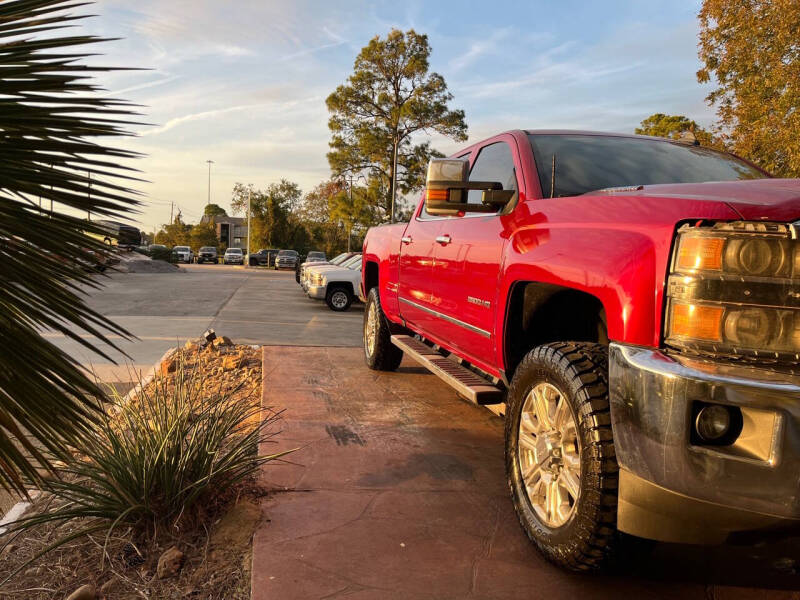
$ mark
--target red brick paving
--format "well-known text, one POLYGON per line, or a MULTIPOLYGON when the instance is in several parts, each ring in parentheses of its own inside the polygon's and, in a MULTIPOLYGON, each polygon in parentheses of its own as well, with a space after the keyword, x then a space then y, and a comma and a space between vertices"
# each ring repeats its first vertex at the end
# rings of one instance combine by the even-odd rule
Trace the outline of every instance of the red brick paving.
POLYGON ((755 593, 764 598, 798 598, 793 593, 710 586, 703 582, 731 568, 729 564, 718 565, 701 550, 659 546, 642 576, 590 576, 567 573, 544 561, 521 532, 508 496, 504 473, 502 421, 486 410, 460 401, 450 389, 408 359, 397 373, 376 373, 365 368, 360 349, 264 347, 263 405, 285 409, 283 429, 278 446, 264 446, 263 453, 300 446, 288 459, 294 464, 266 466, 263 481, 277 491, 263 502, 267 521, 254 537, 252 600, 334 599, 351 600, 573 598, 743 598, 755 593), (673 573, 681 573, 688 581, 675 583, 673 573))

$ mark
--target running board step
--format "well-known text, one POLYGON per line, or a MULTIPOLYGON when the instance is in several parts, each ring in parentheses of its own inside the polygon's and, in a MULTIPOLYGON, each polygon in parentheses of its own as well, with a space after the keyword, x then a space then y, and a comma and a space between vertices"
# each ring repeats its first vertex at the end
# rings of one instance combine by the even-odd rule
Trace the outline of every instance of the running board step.
POLYGON ((504 402, 504 395, 502 391, 488 381, 464 367, 446 358, 425 344, 411 336, 405 335, 391 335, 391 342, 456 390, 459 395, 474 403, 481 405, 499 404, 504 402))

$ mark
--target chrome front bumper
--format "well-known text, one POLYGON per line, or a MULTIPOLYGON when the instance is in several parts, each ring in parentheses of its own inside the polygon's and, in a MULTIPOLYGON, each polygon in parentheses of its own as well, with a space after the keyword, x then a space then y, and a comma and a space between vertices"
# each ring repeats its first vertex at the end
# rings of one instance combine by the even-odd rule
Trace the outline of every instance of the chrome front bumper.
POLYGON ((324 300, 326 297, 326 286, 322 285, 309 285, 307 288, 307 292, 308 296, 315 299, 324 300))
POLYGON ((665 541, 697 543, 721 543, 739 533, 800 526, 800 377, 755 368, 673 356, 654 349, 611 344, 609 359, 610 399, 616 454, 620 469, 618 527, 628 533, 665 541), (743 424, 741 435, 729 446, 696 445, 691 441, 692 409, 695 401, 736 406, 742 410, 743 424))

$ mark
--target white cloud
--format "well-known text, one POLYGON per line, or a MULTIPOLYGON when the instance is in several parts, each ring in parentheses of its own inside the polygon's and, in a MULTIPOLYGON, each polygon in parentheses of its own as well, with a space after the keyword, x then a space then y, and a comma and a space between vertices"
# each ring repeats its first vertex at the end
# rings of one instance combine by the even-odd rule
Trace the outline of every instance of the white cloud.
POLYGON ((508 40, 512 33, 512 28, 503 28, 492 32, 486 39, 482 39, 471 43, 468 50, 463 54, 452 59, 449 64, 450 71, 457 72, 471 65, 482 56, 489 54, 496 54, 502 47, 502 42, 508 40))

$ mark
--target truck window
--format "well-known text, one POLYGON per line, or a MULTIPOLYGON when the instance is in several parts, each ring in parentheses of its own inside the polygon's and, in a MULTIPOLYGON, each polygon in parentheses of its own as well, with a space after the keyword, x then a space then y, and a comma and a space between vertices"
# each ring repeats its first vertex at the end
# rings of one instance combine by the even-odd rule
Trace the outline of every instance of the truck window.
POLYGON ((529 137, 537 166, 543 197, 574 196, 611 187, 674 183, 697 183, 709 181, 727 181, 768 177, 764 173, 734 156, 699 146, 693 146, 667 140, 596 135, 566 134, 531 134, 529 137))
MULTIPOLYGON (((517 190, 517 183, 515 174, 513 156, 510 146, 505 142, 497 142, 481 149, 472 167, 469 177, 470 181, 484 181, 499 182, 503 184, 503 189, 512 189, 517 190)), ((469 190, 467 202, 471 204, 480 204, 482 200, 482 190, 469 190)))

